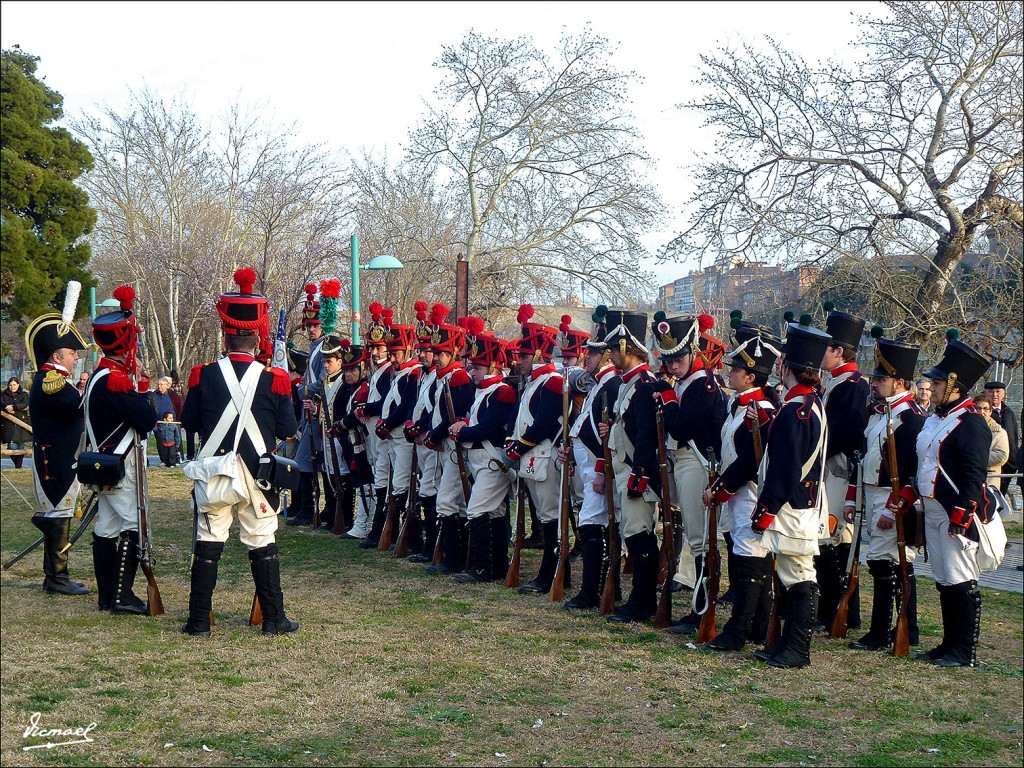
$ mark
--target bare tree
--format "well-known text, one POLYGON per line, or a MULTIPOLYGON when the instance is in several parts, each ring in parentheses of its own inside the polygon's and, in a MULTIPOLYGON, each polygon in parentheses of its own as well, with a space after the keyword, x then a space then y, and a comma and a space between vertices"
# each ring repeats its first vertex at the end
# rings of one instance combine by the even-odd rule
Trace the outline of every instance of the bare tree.
POLYGON ((535 295, 542 297, 564 296, 566 284, 584 280, 609 297, 626 300, 649 288, 648 276, 635 268, 644 251, 637 237, 659 220, 663 208, 653 188, 642 180, 648 159, 638 148, 639 135, 626 108, 626 88, 636 75, 613 68, 609 61, 613 52, 607 40, 585 31, 578 37, 563 36, 554 61, 525 38, 506 40, 485 38, 470 30, 458 46, 446 46, 436 66, 444 73, 436 92, 437 102, 411 134, 410 158, 428 173, 449 179, 462 200, 465 256, 473 269, 475 298, 494 303, 535 295))
POLYGON ((813 67, 770 40, 767 54, 750 46, 702 56, 701 97, 682 106, 703 111, 718 136, 715 152, 696 166, 691 222, 666 250, 666 256, 776 256, 793 263, 819 262, 823 266, 840 257, 872 261, 863 275, 890 275, 897 265, 915 262, 919 281, 875 280, 875 288, 895 309, 902 332, 918 341, 954 322, 975 330, 985 324, 988 307, 970 305, 955 274, 980 234, 1024 227, 1021 203, 1022 173, 1022 18, 1020 2, 888 2, 888 19, 861 18, 863 59, 851 69, 832 62, 813 67))

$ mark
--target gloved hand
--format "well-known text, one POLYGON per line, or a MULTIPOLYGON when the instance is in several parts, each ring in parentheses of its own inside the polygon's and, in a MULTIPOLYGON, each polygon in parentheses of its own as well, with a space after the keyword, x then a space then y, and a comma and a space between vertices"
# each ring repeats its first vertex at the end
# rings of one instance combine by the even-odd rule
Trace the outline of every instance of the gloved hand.
POLYGON ((655 392, 654 397, 656 402, 664 405, 670 402, 678 402, 678 397, 671 383, 663 379, 659 379, 654 383, 655 392))

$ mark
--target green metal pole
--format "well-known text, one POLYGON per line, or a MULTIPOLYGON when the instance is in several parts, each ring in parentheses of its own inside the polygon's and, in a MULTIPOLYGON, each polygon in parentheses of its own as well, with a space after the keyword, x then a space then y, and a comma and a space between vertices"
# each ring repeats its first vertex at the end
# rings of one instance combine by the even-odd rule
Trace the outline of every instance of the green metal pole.
POLYGON ((358 236, 353 234, 351 237, 351 241, 352 299, 351 305, 352 317, 352 344, 360 344, 360 315, 359 310, 360 306, 359 285, 359 269, 358 236))
MULTIPOLYGON (((94 286, 89 288, 90 306, 90 319, 94 320, 96 316, 96 289, 94 286)), ((97 350, 95 346, 93 346, 91 356, 91 368, 95 369, 97 358, 97 350)))

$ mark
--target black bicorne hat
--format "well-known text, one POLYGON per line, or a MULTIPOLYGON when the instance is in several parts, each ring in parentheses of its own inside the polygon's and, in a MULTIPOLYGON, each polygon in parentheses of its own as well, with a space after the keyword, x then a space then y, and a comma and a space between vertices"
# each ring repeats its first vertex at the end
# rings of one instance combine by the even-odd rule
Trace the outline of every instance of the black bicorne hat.
POLYGON ((644 341, 647 332, 648 318, 647 313, 633 310, 627 310, 609 309, 605 315, 606 333, 603 342, 613 348, 621 342, 625 342, 644 350, 649 349, 644 341))
POLYGON ((734 350, 728 354, 729 365, 743 367, 754 372, 770 375, 773 371, 776 360, 781 354, 783 343, 768 327, 756 324, 742 319, 742 310, 734 310, 731 314, 731 326, 734 330, 733 336, 735 345, 734 350))
MULTIPOLYGON (((824 355, 828 346, 834 342, 830 335, 812 327, 808 322, 802 322, 798 324, 790 323, 783 349, 785 357, 785 364, 794 370, 813 371, 820 369, 824 355)), ((801 315, 801 321, 811 319, 806 315, 801 315)))
POLYGON ((827 313, 825 328, 825 332, 832 337, 832 346, 840 345, 855 350, 859 348, 866 321, 854 315, 834 309, 832 302, 825 302, 824 307, 827 313))
POLYGON ((945 380, 948 386, 956 385, 966 394, 987 371, 991 364, 990 360, 971 348, 959 341, 959 332, 955 329, 949 329, 946 333, 947 342, 941 360, 932 367, 922 372, 923 376, 930 379, 945 380))
POLYGON ((871 328, 871 336, 876 339, 875 352, 875 367, 870 376, 875 377, 889 377, 911 381, 914 377, 920 350, 919 346, 892 339, 883 338, 884 329, 880 326, 876 325, 871 328))
POLYGON ((301 376, 304 375, 308 365, 309 353, 307 352, 292 348, 288 348, 288 354, 289 360, 294 371, 301 376))

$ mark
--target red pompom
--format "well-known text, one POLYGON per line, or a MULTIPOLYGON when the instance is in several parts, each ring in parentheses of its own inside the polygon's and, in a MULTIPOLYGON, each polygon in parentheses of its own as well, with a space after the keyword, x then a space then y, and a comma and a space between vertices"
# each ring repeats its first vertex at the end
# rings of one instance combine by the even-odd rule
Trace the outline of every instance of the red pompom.
POLYGON ((457 325, 463 329, 467 328, 468 318, 466 317, 459 317, 457 320, 457 325))
POLYGON ((351 344, 350 340, 346 339, 341 339, 339 343, 339 346, 343 349, 348 349, 351 345, 351 344))
POLYGON ((425 301, 420 300, 415 302, 414 306, 415 312, 426 312, 429 308, 429 304, 425 301))
POLYGON ((317 292, 317 287, 314 283, 309 283, 304 286, 304 291, 307 295, 310 300, 314 298, 317 292))
POLYGON ((530 320, 534 315, 534 307, 530 304, 522 304, 519 309, 517 316, 517 322, 524 324, 530 320))
POLYGON ((376 322, 379 320, 383 307, 380 303, 375 301, 370 304, 368 309, 374 322, 376 322))
POLYGON ((430 309, 430 320, 431 324, 436 326, 442 324, 447 317, 450 311, 449 307, 440 302, 436 302, 430 309))
POLYGON ((416 314, 416 318, 419 323, 425 324, 427 319, 427 315, 426 311, 421 309, 417 309, 416 314))
POLYGON ((383 324, 390 327, 394 314, 394 310, 390 308, 383 308, 380 314, 383 324))
POLYGON ((246 267, 235 271, 233 278, 236 283, 239 287, 239 292, 245 294, 252 294, 254 285, 258 278, 256 271, 250 267, 246 267))
POLYGON ((341 286, 340 285, 340 281, 336 279, 328 279, 320 282, 320 293, 322 298, 339 298, 341 286))
POLYGON ((566 314, 561 317, 561 323, 568 325, 572 323, 572 318, 570 315, 566 314))
POLYGON ((115 289, 112 297, 120 302, 120 309, 123 311, 131 311, 136 294, 134 288, 128 285, 122 285, 115 289))
POLYGON ((714 319, 710 314, 703 313, 698 316, 698 328, 700 333, 704 333, 714 327, 715 323, 714 319))
POLYGON ((475 336, 479 336, 484 329, 484 321, 482 318, 475 316, 470 316, 466 318, 466 329, 469 334, 475 336))

